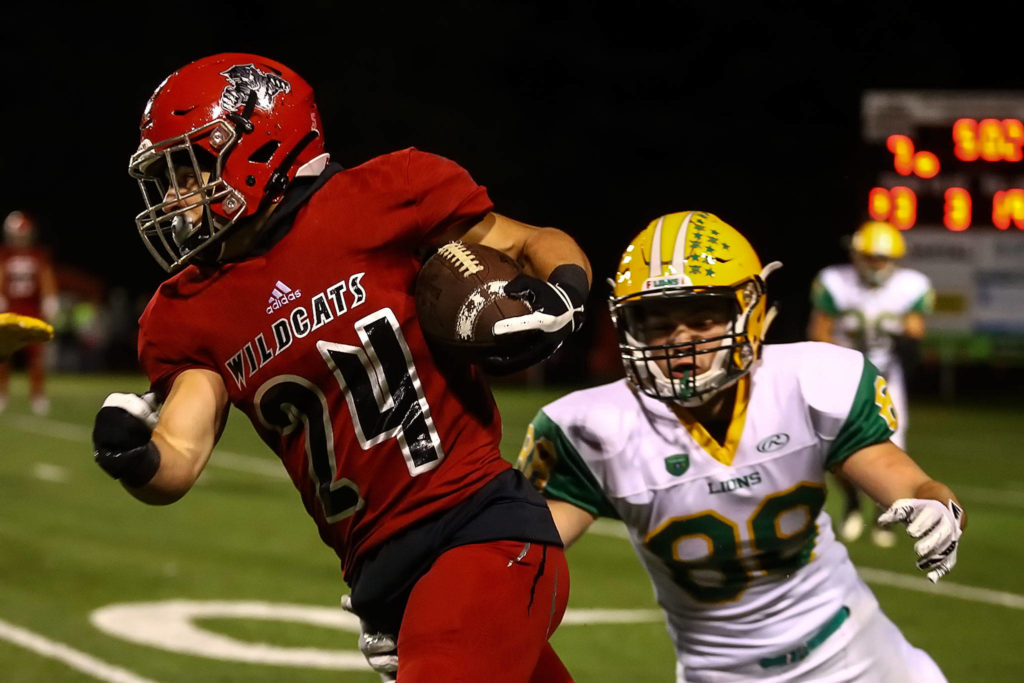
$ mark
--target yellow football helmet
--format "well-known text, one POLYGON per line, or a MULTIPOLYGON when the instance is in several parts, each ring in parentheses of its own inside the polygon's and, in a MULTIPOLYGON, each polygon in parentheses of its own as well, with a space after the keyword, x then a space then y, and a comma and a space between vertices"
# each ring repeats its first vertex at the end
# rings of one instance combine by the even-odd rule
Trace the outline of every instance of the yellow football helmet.
POLYGON ((850 239, 849 246, 851 253, 851 260, 863 281, 872 286, 878 286, 884 283, 894 271, 896 266, 895 262, 906 254, 906 244, 901 232, 890 223, 881 221, 869 221, 862 224, 850 239))
POLYGON ((746 238, 715 215, 706 212, 688 211, 659 216, 635 237, 623 253, 614 281, 610 302, 611 316, 618 332, 620 351, 629 382, 648 396, 686 406, 698 406, 748 373, 758 359, 769 320, 765 298, 765 278, 782 264, 775 261, 762 268, 760 260, 746 238), (656 343, 664 337, 655 328, 664 328, 666 318, 685 316, 687 311, 716 311, 728 328, 722 335, 675 343, 656 343), (697 355, 715 353, 710 369, 697 373, 697 355), (667 368, 678 362, 692 369, 666 373, 659 364, 667 368))

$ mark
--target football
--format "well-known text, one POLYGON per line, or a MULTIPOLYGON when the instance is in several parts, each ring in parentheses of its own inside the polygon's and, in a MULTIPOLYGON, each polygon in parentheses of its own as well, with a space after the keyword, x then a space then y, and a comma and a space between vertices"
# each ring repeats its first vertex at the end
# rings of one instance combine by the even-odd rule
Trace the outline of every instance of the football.
POLYGON ((420 325, 428 341, 455 351, 486 352, 495 346, 493 323, 505 318, 528 314, 532 311, 525 302, 504 295, 504 285, 521 272, 519 264, 499 250, 477 244, 449 242, 428 258, 418 275, 415 287, 416 308, 420 325))

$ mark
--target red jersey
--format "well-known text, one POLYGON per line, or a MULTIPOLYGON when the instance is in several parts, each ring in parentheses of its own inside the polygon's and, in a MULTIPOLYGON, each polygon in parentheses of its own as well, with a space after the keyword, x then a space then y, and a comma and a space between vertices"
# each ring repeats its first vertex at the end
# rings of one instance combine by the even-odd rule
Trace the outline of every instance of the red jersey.
POLYGON ((203 368, 221 374, 233 405, 249 417, 256 430, 282 461, 325 542, 339 555, 346 578, 363 554, 405 528, 464 501, 499 473, 511 468, 499 453, 501 426, 495 402, 479 372, 466 368, 457 376, 439 371, 417 322, 413 290, 423 244, 457 222, 482 216, 493 207, 487 193, 457 163, 409 148, 334 174, 296 211, 291 229, 269 250, 206 275, 191 265, 162 284, 140 319, 139 357, 155 391, 165 395, 176 375, 187 368, 203 368))
POLYGON ((43 273, 50 267, 50 257, 48 251, 40 247, 9 248, 0 246, 0 270, 3 274, 0 278, 0 293, 7 301, 9 311, 34 317, 41 317, 42 286, 43 273))

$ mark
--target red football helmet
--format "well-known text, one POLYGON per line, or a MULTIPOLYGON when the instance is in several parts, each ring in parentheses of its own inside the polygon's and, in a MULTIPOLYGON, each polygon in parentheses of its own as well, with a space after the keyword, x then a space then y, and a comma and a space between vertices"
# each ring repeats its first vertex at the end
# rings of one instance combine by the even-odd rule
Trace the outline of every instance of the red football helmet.
POLYGON ((3 226, 4 238, 5 243, 14 247, 25 247, 31 245, 34 240, 35 232, 35 223, 30 217, 21 211, 16 210, 11 212, 5 217, 3 226))
POLYGON ((252 54, 224 53, 196 60, 168 76, 149 99, 142 116, 140 146, 130 159, 129 174, 139 181, 147 208, 135 217, 138 230, 154 258, 168 271, 175 271, 204 251, 206 258, 218 259, 209 247, 219 242, 233 224, 280 200, 299 167, 324 153, 322 126, 311 86, 295 72, 276 61, 252 54), (179 186, 183 171, 199 181, 186 189, 179 186), (188 217, 201 205, 203 217, 197 224, 188 217))

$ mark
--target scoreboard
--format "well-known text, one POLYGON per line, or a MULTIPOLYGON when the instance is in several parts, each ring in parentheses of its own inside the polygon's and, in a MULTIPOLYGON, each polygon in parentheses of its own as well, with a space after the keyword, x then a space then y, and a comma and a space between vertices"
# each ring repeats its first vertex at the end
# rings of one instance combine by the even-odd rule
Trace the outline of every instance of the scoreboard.
POLYGON ((868 185, 864 193, 862 217, 888 221, 903 231, 909 249, 903 265, 921 270, 931 278, 936 290, 936 311, 929 323, 929 337, 939 341, 945 355, 970 356, 972 360, 1012 359, 1024 360, 1024 92, 982 91, 880 90, 864 92, 861 103, 861 132, 868 185))
POLYGON ((983 93, 944 91, 875 91, 866 93, 862 102, 863 140, 867 144, 869 164, 876 170, 876 184, 868 191, 866 213, 876 220, 887 220, 905 231, 918 225, 939 226, 955 232, 977 229, 1024 230, 1024 93, 983 93))

